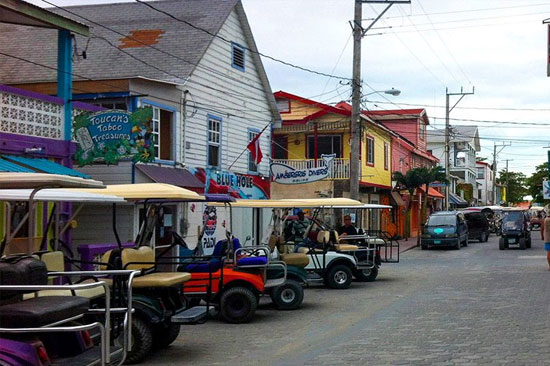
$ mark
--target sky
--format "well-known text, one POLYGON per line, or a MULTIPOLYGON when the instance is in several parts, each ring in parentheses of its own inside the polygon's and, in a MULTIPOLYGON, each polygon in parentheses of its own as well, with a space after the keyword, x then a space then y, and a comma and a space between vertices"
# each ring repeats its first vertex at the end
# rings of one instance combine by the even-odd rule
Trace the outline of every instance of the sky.
MULTIPOLYGON (((499 172, 509 159, 509 170, 531 175, 536 166, 546 161, 546 146, 550 145, 550 100, 547 72, 548 26, 543 24, 543 20, 550 17, 550 1, 536 0, 463 0, 459 1, 411 0, 411 4, 393 5, 372 28, 362 40, 361 64, 362 92, 366 97, 364 107, 372 110, 426 108, 431 127, 444 128, 446 93, 475 92, 464 97, 450 113, 451 125, 475 125, 479 127, 481 150, 478 155, 492 162, 495 143, 499 152, 497 162, 499 172), (373 92, 399 88, 401 95, 394 96, 373 92)), ((273 91, 282 90, 321 102, 332 103, 350 99, 351 88, 344 79, 352 79, 353 40, 350 23, 354 14, 354 0, 242 0, 259 51, 276 59, 328 75, 319 75, 264 58, 263 62, 273 91)), ((385 8, 386 4, 363 4, 363 26, 367 27, 385 8)), ((48 0, 60 6, 115 2, 100 0, 48 0)), ((31 0, 35 4, 42 7, 50 6, 39 0, 31 0)), ((451 107, 459 100, 459 96, 450 96, 451 107)))

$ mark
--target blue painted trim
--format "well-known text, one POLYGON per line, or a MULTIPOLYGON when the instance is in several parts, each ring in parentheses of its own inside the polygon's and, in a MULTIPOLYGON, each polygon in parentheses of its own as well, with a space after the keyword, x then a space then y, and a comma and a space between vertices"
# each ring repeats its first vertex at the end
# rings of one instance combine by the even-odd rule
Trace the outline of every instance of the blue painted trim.
POLYGON ((64 140, 69 141, 72 139, 72 103, 70 102, 72 98, 72 40, 70 31, 66 30, 58 30, 58 58, 57 62, 58 66, 57 77, 57 96, 63 99, 64 103, 64 140))
POLYGON ((205 166, 211 169, 216 169, 221 170, 222 166, 222 142, 223 132, 222 134, 223 128, 223 118, 211 114, 207 114, 206 129, 206 158, 205 166), (218 158, 219 166, 213 166, 208 164, 209 160, 209 119, 213 119, 220 122, 220 137, 218 153, 218 158))
POLYGON ((231 51, 231 66, 236 69, 240 71, 245 72, 245 68, 235 64, 234 59, 234 52, 235 48, 237 48, 243 52, 243 62, 244 66, 246 65, 246 51, 245 47, 241 45, 234 42, 232 42, 231 45, 232 46, 231 51))
POLYGON ((130 99, 130 103, 129 108, 132 113, 136 111, 138 107, 138 97, 131 97, 130 99))
POLYGON ((157 107, 161 109, 167 110, 173 112, 177 112, 177 109, 173 107, 156 102, 146 99, 140 99, 141 105, 146 104, 157 107))
MULTIPOLYGON (((249 170, 249 161, 250 153, 248 150, 247 155, 247 164, 246 162, 247 167, 247 171, 249 175, 258 175, 260 174, 258 165, 257 167, 258 171, 254 172, 249 170)), ((256 128, 248 127, 247 130, 247 146, 250 141, 249 140, 249 134, 250 132, 255 133, 260 133, 261 131, 261 130, 256 128)))
POLYGON ((176 162, 171 160, 156 159, 155 158, 154 163, 163 165, 174 166, 176 165, 176 162))

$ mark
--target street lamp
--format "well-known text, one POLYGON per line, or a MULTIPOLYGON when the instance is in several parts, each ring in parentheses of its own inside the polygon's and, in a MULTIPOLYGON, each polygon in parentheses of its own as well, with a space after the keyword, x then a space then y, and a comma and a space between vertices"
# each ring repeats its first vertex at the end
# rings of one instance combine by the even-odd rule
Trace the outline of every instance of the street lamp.
POLYGON ((378 93, 388 94, 394 96, 398 96, 401 94, 401 90, 400 90, 393 88, 392 89, 386 90, 377 91, 373 91, 369 93, 362 95, 365 97, 373 94, 378 93))

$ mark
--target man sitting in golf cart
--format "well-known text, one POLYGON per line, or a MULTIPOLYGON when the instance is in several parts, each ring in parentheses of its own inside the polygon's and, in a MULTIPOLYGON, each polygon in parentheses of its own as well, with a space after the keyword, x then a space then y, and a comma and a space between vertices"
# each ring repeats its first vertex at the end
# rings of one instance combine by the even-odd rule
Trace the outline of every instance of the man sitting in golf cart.
POLYGON ((338 233, 340 238, 340 240, 344 240, 345 236, 352 235, 358 235, 357 229, 353 226, 352 221, 351 215, 345 215, 344 218, 344 225, 342 226, 338 229, 338 233))
POLYGON ((304 212, 300 209, 297 214, 297 220, 288 222, 290 223, 287 224, 292 225, 289 231, 291 234, 290 240, 294 242, 295 247, 298 247, 302 245, 304 241, 304 236, 311 222, 307 217, 306 219, 304 212))

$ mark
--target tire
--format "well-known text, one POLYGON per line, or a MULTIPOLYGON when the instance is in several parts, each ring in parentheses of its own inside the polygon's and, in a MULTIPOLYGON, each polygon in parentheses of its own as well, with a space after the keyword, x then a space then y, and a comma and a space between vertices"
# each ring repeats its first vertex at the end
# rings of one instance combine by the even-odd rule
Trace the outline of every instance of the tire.
POLYGON ((529 248, 530 250, 532 243, 532 241, 530 237, 529 237, 526 242, 526 248, 529 248))
POLYGON ((520 250, 525 250, 526 248, 526 242, 525 238, 520 238, 519 241, 519 246, 520 250))
POLYGON ((505 243, 505 239, 501 237, 499 240, 499 250, 504 250, 506 248, 505 243))
POLYGON ((454 247, 455 250, 460 250, 461 248, 461 244, 460 239, 457 239, 457 242, 454 247))
POLYGON ((156 325, 153 331, 154 336, 153 343, 153 348, 158 349, 166 348, 176 340, 179 335, 181 327, 180 324, 173 324, 168 321, 167 323, 161 324, 156 325))
POLYGON ((429 247, 425 244, 421 244, 421 250, 427 250, 428 248, 429 247))
POLYGON ((336 264, 330 268, 326 276, 327 283, 330 288, 337 289, 346 289, 350 287, 352 280, 352 272, 350 268, 346 265, 340 264, 336 264))
POLYGON ((299 308, 303 300, 304 296, 304 292, 303 288, 301 284, 294 280, 286 280, 285 283, 272 289, 270 294, 271 298, 277 309, 282 310, 293 310, 299 308))
POLYGON ((153 347, 153 334, 151 326, 149 323, 136 316, 132 317, 132 342, 125 361, 126 364, 133 364, 138 363, 145 359, 150 354, 153 347))
POLYGON ((487 236, 488 236, 485 232, 481 232, 483 233, 480 236, 479 241, 480 243, 485 242, 488 240, 487 236))
POLYGON ((220 315, 224 321, 237 324, 250 322, 254 316, 258 303, 256 296, 250 289, 243 287, 233 287, 223 293, 220 300, 220 315))
POLYGON ((469 243, 469 240, 467 236, 463 244, 464 247, 467 247, 469 243))
POLYGON ((485 236, 485 241, 486 243, 489 239, 490 234, 488 231, 485 236))
POLYGON ((358 281, 365 282, 373 282, 377 278, 378 272, 378 268, 379 267, 375 266, 373 268, 360 271, 355 271, 354 276, 358 281))

